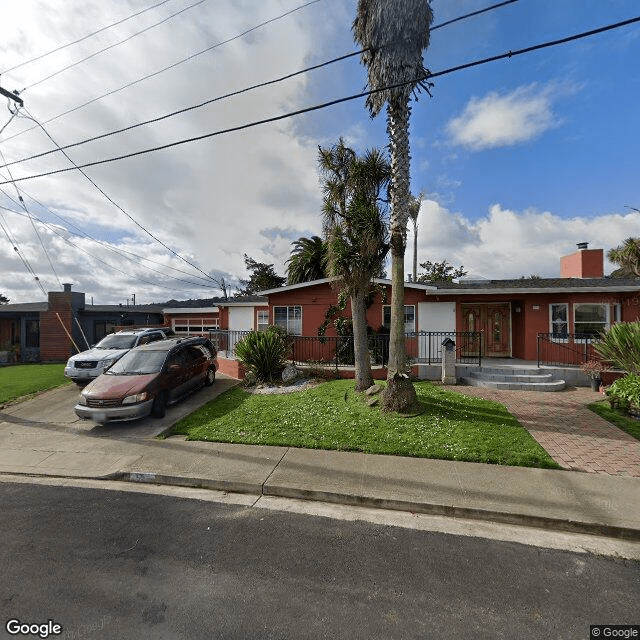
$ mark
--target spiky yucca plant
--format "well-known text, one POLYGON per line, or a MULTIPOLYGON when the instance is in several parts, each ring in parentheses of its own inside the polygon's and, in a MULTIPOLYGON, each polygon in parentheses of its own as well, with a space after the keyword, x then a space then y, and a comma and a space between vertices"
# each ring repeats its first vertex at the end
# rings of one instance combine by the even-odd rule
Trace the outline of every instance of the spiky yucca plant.
POLYGON ((605 332, 600 340, 594 343, 594 348, 603 360, 611 362, 616 367, 631 373, 640 374, 640 322, 622 323, 614 324, 609 330, 605 332))
POLYGON ((281 372, 285 365, 289 352, 289 341, 286 332, 280 328, 271 326, 265 331, 248 333, 235 347, 236 355, 239 361, 261 381, 271 381, 281 372))

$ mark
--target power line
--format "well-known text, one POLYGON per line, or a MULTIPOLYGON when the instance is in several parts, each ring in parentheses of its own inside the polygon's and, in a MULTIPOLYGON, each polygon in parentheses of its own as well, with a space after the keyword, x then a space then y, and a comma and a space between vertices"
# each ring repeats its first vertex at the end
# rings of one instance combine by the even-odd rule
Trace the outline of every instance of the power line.
POLYGON ((3 73, 8 73, 66 48, 83 41, 112 27, 123 23, 148 11, 170 2, 172 0, 163 0, 156 4, 130 15, 127 17, 101 28, 73 41, 18 64, 1 72, 0 75, 3 73))
MULTIPOLYGON (((63 154, 76 169, 112 204, 143 231, 175 256, 202 274, 209 280, 214 281, 212 277, 194 264, 179 254, 147 229, 134 218, 122 207, 111 198, 83 169, 83 167, 77 165, 69 155, 64 150, 60 150, 63 154)), ((28 117, 34 122, 39 125, 42 130, 56 147, 58 147, 57 143, 49 133, 46 128, 35 119, 26 108, 24 109, 28 117)))
MULTIPOLYGON (((53 233, 61 238, 67 244, 107 267, 115 271, 124 275, 131 275, 131 274, 116 267, 92 253, 72 242, 62 234, 52 225, 34 216, 34 219, 53 233)), ((186 280, 172 276, 166 276, 173 280, 194 286, 210 289, 218 288, 205 284, 186 280)), ((175 287, 170 287, 154 282, 136 276, 136 281, 173 291, 175 287)), ((0 209, 19 215, 26 215, 21 212, 0 205, 0 209)), ((90 238, 101 244, 105 243, 90 238)), ((0 216, 4 219, 1 213, 0 216)), ((46 291, 43 290, 46 296, 46 291)))
MULTIPOLYGON (((52 271, 60 287, 62 286, 62 284, 55 269, 45 245, 36 227, 32 217, 21 196, 18 190, 18 188, 13 181, 13 177, 10 169, 8 169, 9 175, 18 196, 21 205, 28 217, 30 221, 38 239, 52 271)), ((0 147, 0 156, 5 163, 4 155, 0 147)), ((13 115, 17 114, 18 108, 13 114, 13 115)))
MULTIPOLYGON (((64 230, 77 237, 90 240, 102 246, 118 256, 136 264, 141 261, 161 266, 162 267, 209 283, 211 280, 196 275, 174 267, 121 248, 117 249, 106 242, 98 239, 87 233, 79 227, 53 211, 28 193, 15 185, 22 194, 27 196, 51 215, 57 218, 69 227, 75 228, 79 234, 68 228, 64 230)), ((180 279, 156 269, 158 273, 169 278, 200 286, 205 286, 198 283, 180 279)), ((0 192, 17 206, 20 207, 20 203, 14 199, 4 190, 0 188, 0 192)), ((51 228, 48 223, 34 215, 34 219, 43 225, 51 228)), ((4 207, 6 210, 21 215, 23 215, 18 211, 4 207)))
POLYGON ((175 17, 205 2, 207 0, 198 0, 198 1, 137 32, 119 41, 101 49, 46 76, 28 85, 22 89, 21 93, 50 79, 104 52, 114 48, 152 29, 165 23, 175 17))
MULTIPOLYGON (((91 142, 132 130, 138 127, 156 123, 161 121, 190 111, 195 110, 216 102, 243 94, 259 88, 269 86, 311 71, 315 70, 360 54, 362 52, 356 51, 333 59, 286 75, 281 77, 222 95, 205 101, 167 114, 109 132, 95 136, 91 138, 57 148, 21 159, 13 161, 2 166, 6 167, 39 158, 91 142)), ((512 2, 517 0, 508 0, 512 2)))
MULTIPOLYGON (((640 16, 627 20, 570 36, 517 50, 512 50, 505 53, 464 64, 434 73, 429 72, 425 75, 406 82, 399 83, 341 98, 298 110, 252 122, 196 136, 122 155, 86 163, 75 168, 82 169, 118 161, 218 136, 255 127, 259 125, 275 122, 357 99, 379 92, 429 80, 465 69, 508 58, 508 59, 531 52, 581 39, 632 24, 640 21, 640 16)), ((63 173, 73 170, 73 168, 65 168, 18 178, 16 182, 63 173)), ((1 186, 7 182, 0 182, 1 186)))
MULTIPOLYGON (((93 103, 137 84, 143 81, 161 74, 201 55, 207 52, 241 38, 258 29, 285 17, 322 0, 310 0, 310 1, 284 13, 261 23, 223 41, 219 42, 163 68, 128 83, 59 114, 44 121, 43 124, 47 124, 54 120, 83 108, 93 103)), ((7 141, 22 134, 32 130, 37 127, 31 127, 3 140, 7 141)))
MULTIPOLYGON (((325 62, 314 65, 292 73, 239 90, 225 94, 185 108, 154 118, 84 140, 64 146, 58 149, 54 149, 22 159, 11 162, 7 166, 46 156, 57 152, 62 149, 67 149, 131 130, 141 126, 158 122, 208 105, 218 101, 246 93, 256 89, 279 83, 305 73, 325 67, 335 63, 363 53, 366 50, 360 50, 337 57, 325 62)), ((504 1, 455 18, 431 27, 432 31, 465 19, 497 9, 506 5, 515 3, 520 0, 504 0, 504 1)))

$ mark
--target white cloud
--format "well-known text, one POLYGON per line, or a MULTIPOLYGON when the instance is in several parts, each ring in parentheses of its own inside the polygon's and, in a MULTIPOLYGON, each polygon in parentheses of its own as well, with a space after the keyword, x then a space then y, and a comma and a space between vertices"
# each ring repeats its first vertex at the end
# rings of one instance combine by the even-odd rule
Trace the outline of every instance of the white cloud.
POLYGON ((452 143, 466 147, 476 151, 480 150, 513 145, 528 141, 559 125, 561 120, 552 112, 553 101, 560 95, 568 90, 567 85, 562 88, 553 83, 543 87, 537 84, 520 87, 504 95, 493 92, 481 98, 473 97, 460 115, 449 121, 447 128, 452 143))
MULTIPOLYGON (((420 213, 418 235, 418 262, 447 260, 456 266, 463 265, 468 272, 491 279, 515 278, 536 274, 545 277, 559 277, 560 257, 576 251, 576 243, 585 241, 590 243, 590 248, 603 248, 605 252, 618 245, 627 237, 636 235, 640 224, 640 213, 634 212, 625 215, 615 214, 604 214, 589 219, 581 218, 564 219, 552 213, 529 210, 519 212, 507 209, 497 204, 492 206, 486 215, 472 221, 459 214, 452 212, 433 200, 423 200, 420 213)), ((406 272, 411 272, 413 239, 409 231, 406 258, 406 272)), ((616 267, 606 261, 605 274, 609 273, 616 267)))
MULTIPOLYGON (((242 254, 274 264, 282 274, 292 238, 321 231, 321 197, 316 170, 317 140, 299 134, 291 121, 281 121, 86 170, 107 194, 155 236, 207 272, 221 273, 233 280, 247 276, 242 254), (285 229, 281 235, 263 236, 262 229, 285 229)), ((61 145, 154 117, 305 67, 313 46, 313 25, 319 5, 313 5, 215 50, 44 126, 61 145)), ((25 105, 41 121, 290 10, 293 5, 287 0, 258 2, 228 0, 222 3, 205 3, 167 23, 24 92, 25 105)), ((77 164, 115 156, 277 115, 304 106, 307 77, 299 77, 68 151, 77 164)), ((74 289, 94 294, 96 303, 120 302, 135 291, 139 300, 217 296, 215 288, 204 289, 169 280, 152 264, 127 262, 88 240, 73 238, 74 243, 126 273, 118 273, 47 232, 49 251, 62 281, 74 282, 74 289), (170 289, 147 284, 156 281, 170 289)), ((75 171, 19 183, 29 194, 91 235, 195 275, 175 274, 189 281, 199 274, 148 236, 75 171)), ((64 3, 53 12, 45 0, 23 0, 2 24, 8 34, 19 34, 3 44, 4 69, 136 11, 135 2, 115 8, 98 0, 84 0, 68 8, 64 3)), ((21 88, 175 11, 163 7, 35 63, 3 75, 3 86, 21 88)), ((42 294, 4 239, 0 246, 1 292, 14 302, 40 299, 42 294)), ((1 135, 0 147, 9 161, 33 155, 53 146, 40 130, 7 139, 32 124, 18 119, 1 135)), ((59 287, 29 225, 13 214, 5 214, 24 251, 32 256, 34 269, 51 290, 59 287)), ((14 178, 69 167, 67 160, 57 154, 12 167, 14 178)), ((27 204, 39 217, 68 226, 24 197, 27 204)), ((344 123, 353 136, 364 137, 359 127, 344 123)), ((323 29, 329 34, 332 20, 324 20, 323 29)), ((0 204, 12 205, 0 195, 0 204)))

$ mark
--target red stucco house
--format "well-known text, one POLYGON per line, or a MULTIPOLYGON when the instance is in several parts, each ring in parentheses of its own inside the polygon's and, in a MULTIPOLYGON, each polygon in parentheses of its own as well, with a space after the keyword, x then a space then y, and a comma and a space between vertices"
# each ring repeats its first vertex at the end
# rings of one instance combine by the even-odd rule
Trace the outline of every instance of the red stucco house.
MULTIPOLYGON (((514 358, 535 362, 540 338, 556 345, 579 344, 587 337, 620 321, 635 321, 640 319, 640 278, 623 279, 604 276, 604 255, 602 249, 588 249, 585 242, 572 254, 561 258, 559 278, 526 278, 510 280, 462 280, 456 283, 444 282, 425 284, 405 282, 405 315, 407 332, 483 332, 482 358, 514 358)), ((314 336, 324 320, 327 307, 337 302, 337 291, 332 281, 324 279, 260 292, 268 299, 269 324, 279 324, 295 335, 314 336)), ((389 308, 378 293, 367 312, 367 322, 375 331, 389 323, 389 308)), ((387 292, 386 300, 390 300, 390 281, 377 280, 387 292)), ((576 364, 567 349, 563 356, 565 364, 576 364)))

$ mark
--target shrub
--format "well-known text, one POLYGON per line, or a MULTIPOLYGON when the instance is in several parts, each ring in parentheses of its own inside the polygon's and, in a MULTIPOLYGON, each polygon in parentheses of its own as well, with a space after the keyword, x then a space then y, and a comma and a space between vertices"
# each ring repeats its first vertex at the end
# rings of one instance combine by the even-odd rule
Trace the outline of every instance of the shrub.
POLYGON ((603 336, 601 340, 593 344, 595 350, 599 353, 603 360, 610 361, 613 365, 630 373, 640 374, 640 322, 636 322, 628 323, 624 322, 613 325, 603 336))
POLYGON ((640 376, 635 374, 628 374, 628 375, 615 381, 607 390, 606 393, 612 408, 616 408, 626 413, 632 408, 636 408, 640 407, 640 376))
POLYGON ((289 352, 290 343, 286 332, 278 327, 269 327, 266 331, 249 333, 245 338, 236 344, 235 350, 238 360, 261 381, 270 381, 282 371, 285 365, 289 352))

